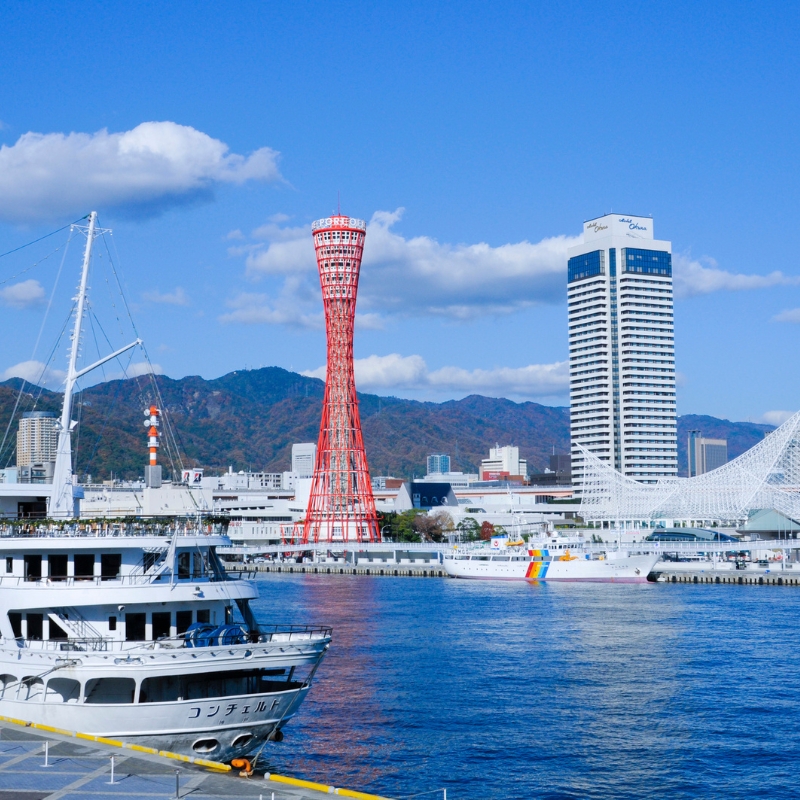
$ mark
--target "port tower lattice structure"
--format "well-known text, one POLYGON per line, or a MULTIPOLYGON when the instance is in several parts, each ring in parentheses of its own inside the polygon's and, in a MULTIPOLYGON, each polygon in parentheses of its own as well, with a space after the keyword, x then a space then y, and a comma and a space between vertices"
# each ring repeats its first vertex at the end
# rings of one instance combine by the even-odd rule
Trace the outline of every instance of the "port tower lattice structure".
POLYGON ((800 411, 735 460, 711 471, 692 478, 662 478, 655 484, 647 485, 626 477, 585 448, 579 446, 585 459, 584 478, 581 494, 580 516, 586 521, 613 521, 620 524, 630 522, 635 524, 666 520, 727 523, 736 525, 746 521, 751 511, 762 509, 775 510, 792 519, 800 520, 800 411))
POLYGON ((327 345, 326 380, 315 467, 302 535, 302 542, 375 542, 381 539, 361 428, 354 374, 353 343, 356 300, 366 229, 365 221, 337 214, 314 222, 312 228, 326 323, 327 345))

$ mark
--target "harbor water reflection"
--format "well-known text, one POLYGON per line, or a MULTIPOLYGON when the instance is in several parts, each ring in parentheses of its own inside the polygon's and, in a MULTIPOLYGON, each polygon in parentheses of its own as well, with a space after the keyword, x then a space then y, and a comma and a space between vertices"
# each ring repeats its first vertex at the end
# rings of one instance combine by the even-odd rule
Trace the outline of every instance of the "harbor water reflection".
POLYGON ((447 786, 449 798, 511 798, 776 797, 794 794, 794 764, 800 748, 797 707, 800 657, 792 632, 800 610, 800 591, 786 587, 499 583, 410 578, 270 574, 258 580, 260 616, 282 622, 300 619, 333 625, 334 642, 304 706, 286 729, 285 741, 268 745, 262 756, 273 770, 395 797, 447 786))

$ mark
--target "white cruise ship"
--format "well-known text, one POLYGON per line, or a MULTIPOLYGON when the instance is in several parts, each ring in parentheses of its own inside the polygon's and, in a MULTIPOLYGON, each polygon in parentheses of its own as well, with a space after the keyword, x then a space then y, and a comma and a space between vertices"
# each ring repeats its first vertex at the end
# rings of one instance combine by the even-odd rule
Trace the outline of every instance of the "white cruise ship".
POLYGON ((190 528, 169 530, 167 536, 132 532, 110 524, 95 526, 83 524, 50 535, 41 527, 35 536, 3 536, 0 576, 0 715, 220 760, 251 753, 267 739, 282 739, 281 729, 296 712, 331 641, 331 630, 323 627, 268 625, 255 619, 248 602, 258 596, 254 584, 225 573, 215 548, 229 544, 227 537, 190 528))
MULTIPOLYGON (((280 740, 283 728, 300 706, 331 640, 331 630, 325 627, 268 625, 255 619, 248 603, 258 595, 254 584, 227 574, 216 551, 232 544, 221 524, 182 523, 77 521, 82 493, 73 476, 71 435, 78 423, 72 419, 73 390, 82 376, 142 344, 139 339, 87 366, 78 365, 93 242, 103 232, 93 211, 86 226, 71 226, 86 237, 61 414, 55 429, 58 441, 52 484, 7 484, 0 487, 0 516, 17 516, 32 497, 45 508, 49 522, 0 525, 0 715, 218 760, 254 753, 266 739, 280 740)), ((152 461, 145 471, 155 486, 161 483, 161 467, 154 466, 157 441, 152 405, 145 413, 152 461)), ((185 514, 185 502, 174 511, 185 514)), ((208 510, 195 506, 198 516, 208 510)))

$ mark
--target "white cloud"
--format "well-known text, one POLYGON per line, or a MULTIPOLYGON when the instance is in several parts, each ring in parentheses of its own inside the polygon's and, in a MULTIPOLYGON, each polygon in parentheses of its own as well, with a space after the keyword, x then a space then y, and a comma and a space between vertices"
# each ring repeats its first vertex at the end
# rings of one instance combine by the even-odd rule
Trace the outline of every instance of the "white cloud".
POLYGON ((763 413, 761 421, 769 425, 779 426, 796 413, 795 411, 775 410, 763 413))
POLYGON ((218 317, 221 323, 268 324, 280 324, 295 327, 317 329, 325 328, 322 312, 315 314, 303 314, 294 304, 273 303, 266 294, 242 292, 225 303, 232 310, 218 317))
POLYGON ((720 269, 714 259, 707 257, 693 259, 687 255, 675 254, 673 258, 674 271, 673 280, 676 297, 683 298, 720 291, 736 291, 767 288, 783 285, 800 285, 800 276, 790 276, 776 270, 766 275, 733 273, 720 269))
MULTIPOLYGON (((401 207, 393 212, 375 211, 368 225, 359 288, 359 308, 370 326, 381 327, 386 316, 436 316, 465 321, 481 316, 509 314, 540 303, 562 303, 565 297, 567 249, 580 242, 582 238, 559 235, 533 243, 527 240, 495 246, 486 243, 468 244, 442 243, 429 236, 406 237, 395 231, 404 211, 401 207)), ((265 224, 255 229, 247 240, 228 249, 231 256, 244 257, 248 279, 270 278, 284 281, 279 305, 256 315, 262 322, 280 322, 287 318, 307 318, 321 307, 313 243, 309 225, 284 226, 286 215, 275 215, 265 224)), ((673 258, 675 294, 681 298, 721 291, 747 290, 800 284, 800 278, 777 271, 767 275, 730 273, 720 268, 712 258, 695 259, 678 253, 673 258)), ((227 314, 226 321, 238 321, 227 314)))
MULTIPOLYGON (((368 227, 359 290, 359 307, 369 312, 380 307, 381 313, 413 316, 435 314, 457 319, 468 319, 478 315, 509 313, 539 303, 560 302, 565 296, 566 249, 580 240, 576 237, 556 236, 534 243, 525 241, 497 246, 486 244, 447 244, 426 236, 407 238, 391 230, 402 219, 403 208, 393 212, 379 211, 374 213, 368 227)), ((310 226, 281 227, 282 219, 274 219, 255 230, 252 238, 265 240, 268 244, 231 248, 230 255, 246 255, 246 272, 249 278, 282 275, 311 277, 317 270, 310 226)), ((319 304, 319 293, 315 289, 314 301, 319 304)))
POLYGON ((45 296, 45 292, 38 280, 30 279, 25 281, 0 289, 0 299, 5 305, 17 308, 27 308, 39 305, 44 302, 45 296))
POLYGON ((29 221, 52 217, 75 216, 92 208, 122 207, 137 213, 155 213, 175 204, 210 194, 217 184, 242 184, 251 180, 271 182, 282 180, 277 164, 278 153, 265 146, 246 156, 230 152, 227 144, 193 128, 168 121, 143 123, 128 131, 110 134, 105 128, 95 133, 25 133, 12 146, 0 145, 0 218, 12 221, 29 221))
MULTIPOLYGON (((430 372, 424 359, 420 355, 403 356, 398 353, 385 356, 374 355, 361 359, 355 359, 354 364, 356 382, 360 389, 405 389, 410 390, 429 389, 461 393, 477 393, 498 396, 512 395, 526 397, 558 396, 568 392, 569 378, 567 362, 513 368, 477 369, 469 370, 458 367, 444 367, 430 372)), ((325 378, 326 368, 322 367, 302 373, 310 377, 325 378)))
POLYGON ((800 308, 791 309, 785 310, 776 315, 772 319, 772 321, 779 322, 800 323, 800 308))
POLYGON ((143 298, 150 302, 161 304, 168 304, 181 306, 185 306, 189 304, 189 299, 184 289, 179 286, 172 292, 161 293, 157 290, 143 293, 143 298))
POLYGON ((107 374, 102 380, 104 381, 130 379, 151 374, 158 375, 163 374, 163 370, 161 365, 156 363, 140 362, 133 362, 123 371, 119 371, 107 374))
POLYGON ((15 365, 8 368, 3 372, 2 379, 7 380, 15 377, 23 379, 33 384, 50 388, 55 388, 62 385, 66 376, 65 371, 53 369, 49 367, 42 362, 34 360, 29 360, 15 365))

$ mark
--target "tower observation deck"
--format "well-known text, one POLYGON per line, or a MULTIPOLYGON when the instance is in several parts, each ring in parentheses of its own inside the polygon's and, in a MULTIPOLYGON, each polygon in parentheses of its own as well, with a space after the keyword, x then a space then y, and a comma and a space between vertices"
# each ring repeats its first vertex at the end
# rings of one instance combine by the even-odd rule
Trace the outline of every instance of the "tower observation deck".
POLYGON ((327 346, 326 381, 315 468, 303 532, 303 542, 379 541, 380 535, 361 428, 353 365, 353 341, 356 300, 366 227, 366 222, 341 215, 314 221, 312 227, 326 322, 327 346))

